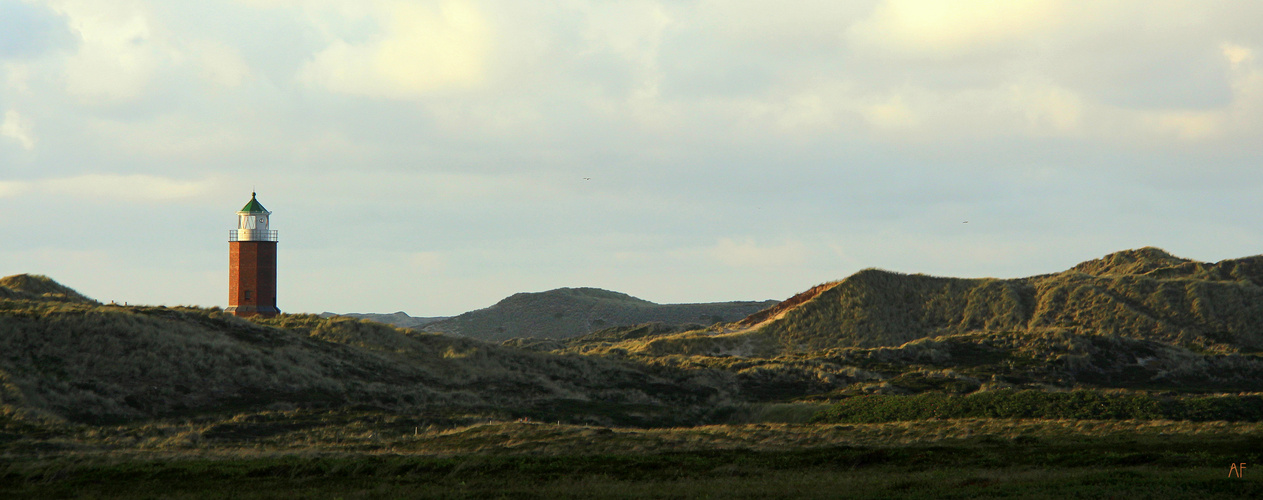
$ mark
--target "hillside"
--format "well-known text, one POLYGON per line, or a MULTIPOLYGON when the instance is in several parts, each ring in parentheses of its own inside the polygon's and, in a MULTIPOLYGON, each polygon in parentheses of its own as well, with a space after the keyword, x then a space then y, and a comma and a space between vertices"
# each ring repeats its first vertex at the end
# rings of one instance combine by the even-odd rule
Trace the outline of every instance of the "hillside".
POLYGON ((9 277, 0 282, 21 287, 0 286, 0 412, 92 422, 270 409, 359 407, 428 415, 451 415, 471 412, 585 422, 665 423, 702 418, 732 403, 731 377, 708 377, 597 358, 524 351, 472 340, 410 331, 372 322, 307 315, 283 315, 273 319, 249 321, 212 309, 101 305, 88 300, 66 300, 78 295, 46 278, 9 277))
POLYGON ((19 274, 0 278, 0 299, 17 299, 68 302, 96 303, 96 301, 82 295, 70 288, 66 287, 43 275, 19 274))
POLYGON ((355 319, 368 320, 380 323, 388 324, 402 328, 419 328, 424 325, 450 318, 448 317, 413 317, 402 311, 392 313, 344 313, 340 314, 336 313, 328 312, 321 313, 319 316, 323 318, 342 316, 355 319))
MULTIPOLYGON (((1225 480, 1222 463, 1257 463, 1263 431, 1263 362, 1257 354, 1201 352, 1167 342, 1053 326, 1004 331, 1028 314, 1017 284, 863 272, 843 282, 824 284, 743 320, 700 331, 664 323, 613 327, 566 340, 521 338, 499 345, 345 318, 292 315, 246 321, 213 309, 101 305, 43 277, 7 277, 0 288, 0 452, 5 458, 0 498, 215 498, 222 496, 345 498, 371 492, 382 497, 707 497, 836 497, 840 487, 880 498, 1031 496, 1084 497, 1134 495, 1158 498, 1257 497, 1263 490, 1239 478, 1225 480), (859 329, 871 318, 903 319, 899 326, 940 334, 890 346, 787 350, 761 329, 813 310, 846 289, 903 300, 855 302, 867 308, 919 306, 938 315, 964 299, 966 312, 946 325, 878 310, 849 324, 878 343, 894 327, 859 329), (767 358, 749 355, 762 333, 767 358), (964 323, 982 328, 944 334, 964 323)), ((1248 263, 1150 265, 1116 256, 1072 272, 1076 280, 1099 277, 1193 280, 1252 287, 1248 263)), ((1098 315, 1068 292, 1064 303, 1103 325, 1098 315)), ((860 339, 820 329, 822 347, 860 339)), ((1030 310, 1043 311, 1039 285, 1053 276, 1036 277, 1030 310)), ((1212 294, 1198 309, 1233 311, 1212 294)))
POLYGON ((746 319, 698 331, 660 338, 648 345, 641 342, 632 349, 656 353, 776 355, 780 353, 810 353, 850 347, 893 347, 922 338, 984 332, 1034 333, 1046 331, 1111 336, 1159 342, 1214 352, 1256 352, 1263 349, 1263 257, 1250 257, 1211 264, 1176 258, 1154 247, 1115 253, 1060 273, 1017 279, 971 279, 908 275, 869 268, 841 281, 823 284, 746 319))
POLYGON ((742 320, 691 331, 612 329, 549 347, 556 352, 630 356, 643 362, 680 366, 702 366, 736 372, 743 388, 765 397, 827 393, 832 391, 905 393, 932 390, 963 392, 999 387, 1066 388, 1081 386, 1184 391, 1263 390, 1263 256, 1205 263, 1174 257, 1154 247, 1120 252, 1080 264, 1064 272, 1018 279, 967 279, 909 275, 869 269, 840 281, 822 284, 742 320))
POLYGON ((737 320, 700 328, 680 325, 691 316, 669 316, 664 322, 609 327, 565 339, 529 338, 514 333, 565 320, 593 329, 595 320, 635 322, 639 312, 701 314, 687 305, 663 306, 618 293, 591 289, 565 289, 539 294, 519 294, 454 324, 499 325, 516 338, 501 345, 341 317, 285 314, 274 319, 243 320, 214 309, 102 305, 44 277, 9 277, 0 284, 0 412, 93 422, 245 411, 354 407, 425 416, 495 415, 571 421, 650 425, 710 422, 760 402, 831 401, 857 394, 968 393, 1008 388, 1037 390, 1086 388, 1183 393, 1257 392, 1263 389, 1261 256, 1207 264, 1173 257, 1154 248, 1115 253, 1059 273, 1010 280, 945 278, 867 270, 837 282, 826 283, 737 320))
POLYGON ((775 304, 777 301, 682 304, 658 304, 621 293, 593 288, 562 288, 543 292, 515 294, 487 308, 469 312, 444 320, 422 326, 423 330, 457 335, 489 341, 499 341, 520 337, 563 339, 584 335, 605 328, 652 322, 659 322, 676 325, 689 324, 704 326, 726 321, 733 321, 775 304))

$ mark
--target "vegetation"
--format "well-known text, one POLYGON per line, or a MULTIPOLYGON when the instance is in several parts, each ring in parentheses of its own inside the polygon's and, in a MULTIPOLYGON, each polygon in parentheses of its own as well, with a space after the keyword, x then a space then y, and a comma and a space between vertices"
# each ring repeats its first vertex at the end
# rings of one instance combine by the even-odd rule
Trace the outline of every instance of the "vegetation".
POLYGON ((1263 481, 1248 474, 1240 479, 1225 478, 1228 463, 1259 463, 1263 424, 1116 421, 975 419, 877 424, 753 425, 647 429, 611 428, 520 422, 501 422, 403 429, 398 416, 373 413, 265 412, 216 421, 147 423, 108 427, 68 426, 39 441, 28 436, 0 448, 10 459, 0 466, 0 495, 25 498, 80 496, 154 496, 182 498, 366 497, 670 497, 717 496, 741 498, 785 497, 834 498, 841 486, 853 497, 937 497, 1020 496, 1024 497, 1123 496, 1247 498, 1263 493, 1263 481))
POLYGON ((449 317, 413 317, 404 312, 400 311, 393 313, 386 314, 368 313, 350 313, 338 314, 327 312, 319 314, 322 317, 342 316, 359 320, 366 319, 375 322, 387 324, 402 328, 407 328, 416 329, 426 324, 446 319, 449 317))
POLYGON ((692 452, 626 456, 499 456, 444 458, 385 456, 339 457, 269 457, 228 460, 209 459, 101 461, 42 461, 11 468, 3 477, 0 491, 19 498, 112 497, 213 498, 435 498, 694 498, 837 498, 841 490, 849 497, 908 498, 967 498, 1010 497, 1033 498, 1102 497, 1136 498, 1257 498, 1263 491, 1263 483, 1253 479, 1226 479, 1223 467, 1189 465, 1205 458, 1226 462, 1236 457, 1180 442, 1181 451, 1114 453, 1101 450, 1085 451, 1025 444, 982 447, 857 449, 762 453, 745 451, 692 452), (1095 457, 1090 467, 1062 465, 1081 461, 1086 456, 1095 457))
POLYGON ((1014 280, 939 278, 871 270, 819 286, 743 318, 683 308, 683 316, 645 323, 632 313, 672 310, 611 291, 573 289, 516 296, 454 324, 546 333, 496 344, 348 318, 293 314, 245 320, 212 308, 102 305, 43 276, 0 278, 0 497, 59 497, 554 497, 769 496, 836 497, 839 491, 870 497, 1258 497, 1263 491, 1263 474, 1225 479, 1229 464, 1258 463, 1263 446, 1263 300, 1263 256, 1207 264, 1174 257, 1156 249, 1139 249, 1083 263, 1066 272, 1014 280))
POLYGON ((15 411, 85 422, 108 423, 122 420, 253 409, 324 408, 354 405, 408 412, 496 412, 512 416, 541 416, 575 422, 658 425, 700 421, 732 404, 724 377, 702 377, 606 359, 523 351, 455 337, 421 333, 347 318, 322 318, 312 315, 282 315, 274 319, 246 321, 214 309, 123 306, 19 298, 0 300, 0 404, 15 411))
POLYGON ((0 299, 16 299, 23 300, 67 302, 95 303, 97 302, 84 296, 72 289, 64 286, 45 276, 41 275, 20 274, 11 276, 0 278, 0 299))
POLYGON ((1181 259, 1151 248, 1116 253, 1096 261, 1089 261, 1063 273, 1008 280, 944 278, 868 269, 839 282, 822 284, 776 308, 737 322, 610 348, 651 355, 729 355, 771 357, 786 354, 814 354, 825 350, 849 347, 893 347, 924 338, 982 332, 1040 333, 1049 331, 1077 335, 1112 336, 1160 342, 1197 351, 1221 354, 1263 352, 1263 297, 1263 256, 1207 264, 1181 259))
POLYGON ((1246 421, 1254 422, 1263 421, 1263 398, 1258 395, 1187 397, 1163 397, 1141 393, 1107 393, 1085 390, 1061 392, 997 390, 960 396, 929 392, 911 396, 865 395, 848 398, 815 415, 811 421, 865 423, 938 419, 983 418, 1027 419, 1134 420, 1246 421))
POLYGON ((658 304, 617 292, 593 288, 562 288, 544 292, 515 294, 492 306, 421 326, 425 331, 440 332, 495 342, 524 337, 555 339, 563 339, 584 335, 607 328, 654 322, 708 325, 720 322, 737 320, 762 309, 774 305, 777 301, 686 304, 658 304))

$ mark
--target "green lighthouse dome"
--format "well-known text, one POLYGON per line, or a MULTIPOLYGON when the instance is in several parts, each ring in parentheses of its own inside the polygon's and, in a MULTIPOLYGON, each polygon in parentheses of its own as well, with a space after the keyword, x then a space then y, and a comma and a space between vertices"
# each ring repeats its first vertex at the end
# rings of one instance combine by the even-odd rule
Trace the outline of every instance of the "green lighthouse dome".
POLYGON ((257 213, 268 213, 268 211, 257 201, 256 197, 256 193, 252 192, 252 199, 238 212, 257 213))

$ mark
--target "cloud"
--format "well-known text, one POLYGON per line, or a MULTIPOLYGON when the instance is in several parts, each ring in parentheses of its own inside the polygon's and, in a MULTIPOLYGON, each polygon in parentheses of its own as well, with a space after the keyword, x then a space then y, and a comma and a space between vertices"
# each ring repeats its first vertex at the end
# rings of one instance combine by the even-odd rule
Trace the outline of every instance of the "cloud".
POLYGON ((806 262, 808 252, 806 248, 800 241, 789 241, 779 245, 769 246, 759 246, 751 238, 740 242, 727 238, 721 238, 715 247, 709 249, 709 255, 724 264, 733 267, 773 267, 797 265, 806 262))
POLYGON ((65 20, 45 7, 27 2, 10 0, 0 2, 0 59, 16 57, 27 58, 41 55, 53 49, 73 46, 74 38, 67 27, 65 20))
POLYGON ((886 0, 877 6, 870 17, 852 26, 847 35, 851 42, 863 48, 876 49, 899 54, 932 57, 954 57, 978 50, 1003 50, 1015 41, 1040 36, 1064 21, 1061 3, 1051 0, 958 0, 949 2, 938 0, 886 0))
POLYGON ((431 275, 439 273, 448 267, 447 259, 446 255, 440 252, 428 251, 430 252, 415 252, 408 255, 406 259, 410 265, 416 272, 427 275, 431 275))
MULTIPOLYGON (((6 7, 42 4, 0 0, 0 204, 16 208, 42 198, 63 214, 54 225, 9 228, 41 231, 38 245, 129 245, 108 222, 139 207, 158 210, 189 227, 215 226, 254 182, 284 214, 292 249, 305 244, 319 259, 293 264, 294 288, 323 289, 297 277, 334 262, 351 278, 371 267, 362 295, 305 297, 326 307, 426 307, 432 299, 459 313, 458 301, 434 292, 498 283, 494 294, 594 282, 689 300, 699 293, 730 297, 775 295, 875 264, 910 271, 992 273, 997 269, 1039 270, 1066 250, 1187 240, 1202 226, 1161 210, 1205 215, 1256 212, 1260 203, 1243 194, 1263 183, 1258 164, 1263 126, 1262 7, 1243 2, 929 1, 591 0, 241 0, 222 2, 49 0, 45 21, 63 24, 69 44, 44 31, 20 40, 6 7), (328 227, 357 227, 356 241, 322 238, 328 227), (843 257, 831 256, 825 242, 843 244, 843 257)), ((1201 238, 1223 258, 1259 240, 1243 222, 1221 238, 1201 238)), ((194 250, 208 243, 178 236, 167 243, 194 250)), ((222 267, 222 255, 207 249, 206 269, 222 267)))
POLYGON ((1224 56, 1228 61, 1233 69, 1239 69, 1242 65, 1248 61, 1252 61, 1253 57, 1253 51, 1247 47, 1232 43, 1226 42, 1221 44, 1220 48, 1224 56))
POLYGON ((152 78, 163 64, 170 62, 171 53, 157 42, 148 12, 144 4, 136 0, 126 1, 99 2, 84 0, 54 0, 50 2, 54 9, 68 18, 71 27, 81 40, 78 51, 65 61, 64 75, 66 90, 86 104, 111 105, 132 101, 144 95, 152 78))
MULTIPOLYGON (((82 131, 89 136, 84 142, 113 151, 129 158, 151 160, 153 165, 166 169, 173 168, 171 164, 192 166, 221 161, 249 147, 255 147, 244 160, 255 164, 257 157, 271 153, 266 146, 293 146, 292 142, 274 144, 256 135, 258 124, 249 122, 223 123, 208 113, 165 113, 137 120, 98 119, 85 122, 82 131)), ((321 144, 313 144, 304 149, 315 155, 321 154, 336 146, 331 140, 321 144)), ((288 140, 296 142, 298 138, 290 136, 288 140)))
POLYGON ((870 2, 826 0, 797 0, 791 4, 761 0, 703 0, 698 4, 697 22, 709 35, 735 41, 752 50, 763 50, 800 52, 806 49, 828 49, 840 45, 841 39, 840 27, 848 26, 867 15, 872 8, 870 2))
POLYGON ((913 127, 920 121, 915 112, 910 109, 900 95, 896 94, 889 98, 866 106, 863 111, 865 118, 875 127, 883 129, 900 129, 913 127))
POLYGON ((191 181, 148 175, 89 174, 77 176, 23 181, 0 181, 0 197, 16 197, 34 193, 72 198, 77 201, 92 200, 117 200, 131 202, 168 202, 192 199, 214 194, 221 184, 217 179, 210 178, 191 181))
POLYGON ((0 181, 0 199, 20 196, 30 189, 29 183, 18 181, 0 181))
POLYGON ((299 80, 336 92, 394 99, 412 99, 439 91, 468 88, 484 82, 488 55, 492 44, 492 31, 482 15, 469 1, 445 0, 435 5, 428 5, 404 2, 380 2, 374 16, 381 27, 381 32, 367 41, 334 40, 301 70, 299 80))
POLYGON ((1263 109, 1263 72, 1255 65, 1254 50, 1246 46, 1233 43, 1223 43, 1220 47, 1220 53, 1224 61, 1229 67, 1225 78, 1230 89, 1229 99, 1223 105, 1199 109, 1168 109, 1146 110, 1135 114, 1134 120, 1140 128, 1157 137, 1176 138, 1186 142, 1203 142, 1227 139, 1245 139, 1257 137, 1263 124, 1259 117, 1263 109))
POLYGON ((1009 104, 1026 118, 1027 129, 1031 135, 1072 135, 1082 131, 1084 109, 1085 105, 1081 96, 1068 89, 1051 85, 1027 84, 1016 84, 1011 87, 1008 97, 1009 104))
POLYGON ((585 53, 610 50, 632 61, 648 66, 653 66, 661 45, 663 31, 674 22, 672 18, 659 2, 647 1, 631 1, 627 2, 596 2, 579 5, 585 17, 583 36, 586 46, 581 49, 585 53))
POLYGON ((235 48, 223 43, 208 41, 201 41, 192 44, 191 50, 195 55, 202 78, 221 86, 228 87, 236 87, 240 85, 252 76, 251 69, 235 48))
POLYGON ((2 85, 0 85, 0 91, 5 87, 21 93, 29 94, 31 90, 30 83, 31 69, 29 64, 18 63, 14 62, 0 63, 0 75, 3 75, 2 85))
POLYGON ((15 141, 24 149, 29 151, 34 149, 35 145, 35 140, 30 130, 30 126, 17 111, 11 109, 6 112, 3 120, 0 124, 0 137, 6 137, 15 141))

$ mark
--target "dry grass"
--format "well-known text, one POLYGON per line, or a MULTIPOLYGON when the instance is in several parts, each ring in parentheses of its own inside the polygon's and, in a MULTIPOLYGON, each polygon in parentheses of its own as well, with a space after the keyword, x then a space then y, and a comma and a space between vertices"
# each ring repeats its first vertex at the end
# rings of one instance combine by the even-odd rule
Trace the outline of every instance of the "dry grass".
POLYGON ((322 407, 358 405, 397 411, 472 410, 525 414, 570 411, 575 422, 626 423, 642 418, 663 423, 701 417, 728 403, 731 388, 703 384, 685 374, 604 359, 524 351, 461 338, 421 333, 372 322, 307 315, 284 315, 270 320, 246 321, 213 309, 122 306, 44 300, 0 299, 0 366, 0 406, 72 420, 101 423, 117 420, 266 408, 322 407))
POLYGON ((592 288, 563 288, 539 293, 517 293, 490 307, 468 312, 455 317, 421 326, 426 331, 453 333, 481 340, 498 342, 521 337, 564 339, 589 334, 606 328, 633 325, 654 321, 672 324, 708 325, 719 322, 734 321, 772 305, 774 301, 758 302, 734 302, 687 304, 658 304, 616 292, 592 288))
POLYGON ((114 426, 43 427, 42 432, 5 442, 0 453, 9 457, 57 455, 180 456, 256 456, 294 454, 414 454, 440 456, 478 454, 544 454, 548 455, 611 454, 615 455, 716 450, 784 451, 817 448, 958 445, 968 442, 1007 442, 1037 439, 1062 445, 1106 439, 1121 443, 1164 440, 1213 442, 1263 439, 1263 423, 1166 421, 1162 420, 1114 420, 966 419, 864 424, 810 424, 758 423, 668 428, 603 427, 522 420, 434 426, 406 416, 385 414, 358 414, 291 411, 244 414, 215 421, 160 421, 114 426))
POLYGON ((862 271, 838 283, 822 285, 796 297, 800 303, 763 312, 752 320, 705 330, 630 341, 602 347, 647 355, 734 355, 772 357, 785 354, 809 354, 835 348, 897 346, 922 338, 982 332, 1029 333, 1048 330, 1156 341, 1217 353, 1263 351, 1263 334, 1256 328, 1263 320, 1263 256, 1206 264, 1174 258, 1154 248, 1115 253, 1062 273, 1010 280, 941 278, 922 275, 907 275, 873 269, 862 271))

